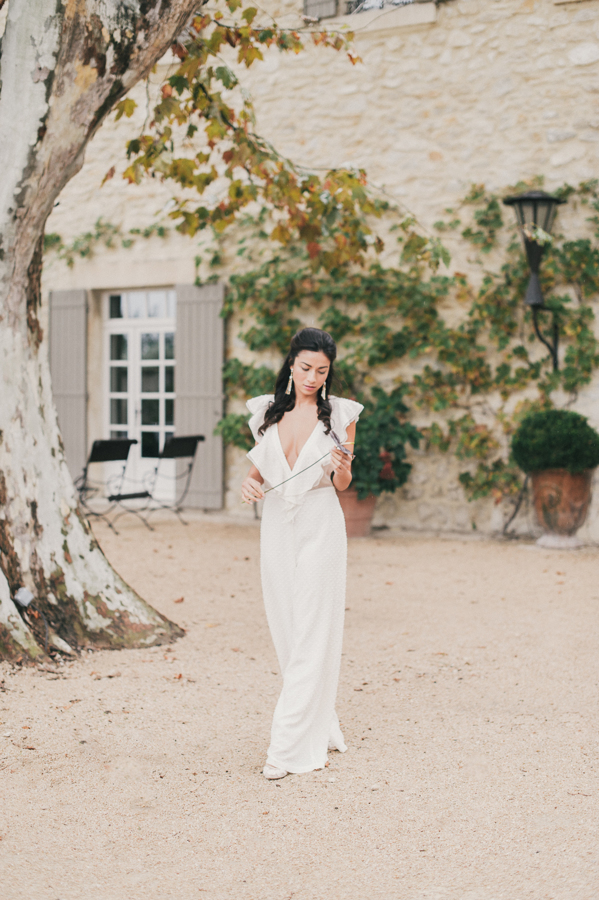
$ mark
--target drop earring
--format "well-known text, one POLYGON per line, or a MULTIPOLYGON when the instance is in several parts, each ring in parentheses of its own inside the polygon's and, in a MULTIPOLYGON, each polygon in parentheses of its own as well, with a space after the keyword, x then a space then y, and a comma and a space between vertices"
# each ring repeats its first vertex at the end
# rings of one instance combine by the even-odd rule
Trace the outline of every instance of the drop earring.
POLYGON ((326 390, 326 381, 323 385, 321 395, 323 400, 326 400, 326 395, 327 397, 326 390))
POLYGON ((290 371, 289 379, 285 392, 286 395, 289 395, 291 393, 293 382, 293 378, 292 371, 290 371))

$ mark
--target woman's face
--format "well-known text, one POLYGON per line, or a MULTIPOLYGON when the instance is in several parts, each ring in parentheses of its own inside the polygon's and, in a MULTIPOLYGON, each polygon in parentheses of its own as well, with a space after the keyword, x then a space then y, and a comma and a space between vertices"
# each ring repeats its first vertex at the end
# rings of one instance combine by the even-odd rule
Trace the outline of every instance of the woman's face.
POLYGON ((330 362, 327 356, 321 351, 301 350, 291 365, 296 394, 306 397, 315 396, 317 392, 325 382, 330 368, 330 362))

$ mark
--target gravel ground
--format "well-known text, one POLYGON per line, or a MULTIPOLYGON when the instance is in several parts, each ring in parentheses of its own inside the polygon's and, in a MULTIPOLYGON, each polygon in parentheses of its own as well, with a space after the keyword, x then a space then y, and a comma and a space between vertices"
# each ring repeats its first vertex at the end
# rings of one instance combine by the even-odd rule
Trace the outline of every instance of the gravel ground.
POLYGON ((90 653, 54 673, 0 665, 0 891, 1 900, 230 900, 595 900, 599 897, 598 770, 598 551, 550 552, 527 544, 390 536, 351 541, 346 633, 338 707, 349 751, 331 754, 328 769, 268 783, 261 774, 280 679, 259 595, 258 527, 198 516, 187 528, 165 519, 151 535, 133 520, 123 520, 119 538, 98 526, 98 539, 119 571, 144 597, 187 629, 186 637, 167 649, 90 653))

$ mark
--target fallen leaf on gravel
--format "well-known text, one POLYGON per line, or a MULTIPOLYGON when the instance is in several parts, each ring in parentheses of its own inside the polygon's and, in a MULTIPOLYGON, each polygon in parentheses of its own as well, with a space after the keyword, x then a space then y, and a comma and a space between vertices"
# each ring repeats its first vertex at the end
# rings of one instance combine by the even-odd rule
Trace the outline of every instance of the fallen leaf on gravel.
POLYGON ((219 623, 208 623, 204 626, 207 628, 212 628, 217 627, 221 624, 219 623))
POLYGON ((36 748, 32 746, 25 746, 24 749, 27 750, 33 751, 37 749, 36 748))
POLYGON ((234 652, 240 652, 240 648, 236 647, 230 649, 234 652))
POLYGON ((175 676, 174 675, 175 680, 178 680, 182 678, 182 673, 180 673, 175 676))
POLYGON ((183 596, 173 601, 175 604, 179 604, 184 602, 184 598, 183 596))

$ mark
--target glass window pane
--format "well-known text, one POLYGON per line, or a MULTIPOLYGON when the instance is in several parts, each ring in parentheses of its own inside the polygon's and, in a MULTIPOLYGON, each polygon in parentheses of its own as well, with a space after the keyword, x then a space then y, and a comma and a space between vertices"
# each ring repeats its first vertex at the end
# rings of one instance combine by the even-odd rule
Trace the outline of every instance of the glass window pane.
POLYGON ((166 291, 150 291, 147 295, 147 311, 148 317, 153 317, 164 318, 166 314, 166 291))
POLYGON ((174 425, 174 399, 165 399, 165 425, 170 426, 174 425))
POLYGON ((126 393, 128 389, 128 368, 120 366, 118 367, 112 366, 110 370, 110 391, 114 393, 126 393))
POLYGON ((127 398, 111 398, 110 403, 110 424, 120 425, 124 425, 128 424, 127 409, 127 398))
POLYGON ((144 360, 150 360, 159 359, 159 333, 147 333, 141 335, 141 358, 144 360))
POLYGON ((122 298, 120 294, 115 295, 110 295, 109 300, 109 316, 111 319, 118 318, 122 318, 122 298))
POLYGON ((159 454, 159 432, 141 432, 141 457, 157 457, 159 454))
POLYGON ((164 338, 164 359, 174 359, 174 339, 175 335, 171 332, 172 333, 165 333, 164 338))
POLYGON ((142 291, 132 291, 127 294, 127 315, 131 318, 141 318, 146 317, 146 294, 142 291))
POLYGON ((128 344, 127 335, 123 334, 112 334, 110 337, 110 359, 113 360, 123 361, 128 359, 128 344))
POLYGON ((154 399, 150 400, 144 399, 141 403, 141 421, 142 425, 159 425, 159 399, 154 399))
POLYGON ((142 393, 159 393, 159 366, 144 366, 141 370, 142 393))
POLYGON ((174 393, 174 366, 165 366, 164 370, 165 384, 164 389, 166 393, 174 393))
POLYGON ((167 316, 174 319, 176 316, 176 292, 173 290, 169 290, 167 294, 167 316))
POLYGON ((128 431, 112 430, 111 429, 110 436, 111 439, 128 439, 128 431))

